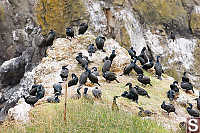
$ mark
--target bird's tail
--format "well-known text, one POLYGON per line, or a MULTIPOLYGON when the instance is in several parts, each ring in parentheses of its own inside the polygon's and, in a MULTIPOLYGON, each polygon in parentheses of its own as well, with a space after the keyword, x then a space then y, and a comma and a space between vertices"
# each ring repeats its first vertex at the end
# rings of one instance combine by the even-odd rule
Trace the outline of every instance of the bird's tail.
POLYGON ((103 49, 102 50, 103 52, 107 52, 103 49))
POLYGON ((149 85, 152 86, 151 82, 149 85))
POLYGON ((174 112, 176 115, 178 114, 174 111, 174 112))
POLYGON ((98 82, 97 84, 100 86, 101 86, 98 82))
POLYGON ((162 77, 160 76, 157 77, 159 78, 157 79, 162 80, 162 77))
POLYGON ((115 79, 117 83, 121 83, 116 79, 115 79))
POLYGON ((89 56, 92 56, 92 53, 89 53, 89 56))
POLYGON ((151 98, 149 97, 151 96, 147 95, 148 98, 151 98))
POLYGON ((122 76, 123 76, 123 72, 122 74, 119 75, 122 76))

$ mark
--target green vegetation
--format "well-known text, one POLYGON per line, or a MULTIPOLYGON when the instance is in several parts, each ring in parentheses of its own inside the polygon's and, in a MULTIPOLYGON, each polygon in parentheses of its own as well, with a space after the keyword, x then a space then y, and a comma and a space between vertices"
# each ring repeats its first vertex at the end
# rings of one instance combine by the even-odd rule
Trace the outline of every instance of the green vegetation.
POLYGON ((67 104, 67 119, 66 124, 63 120, 63 113, 64 103, 54 104, 50 104, 46 103, 42 105, 36 106, 31 112, 31 123, 24 126, 20 125, 16 125, 12 124, 8 125, 5 124, 4 127, 0 128, 0 132, 9 133, 15 132, 24 133, 22 132, 31 133, 35 132, 38 133, 44 133, 44 132, 48 133, 79 132, 93 132, 97 133, 108 132, 131 133, 167 133, 168 131, 160 126, 158 126, 155 122, 148 120, 143 120, 140 118, 129 113, 126 113, 122 111, 117 112, 113 111, 109 107, 101 105, 91 104, 86 102, 83 100, 72 101, 70 99, 67 104))

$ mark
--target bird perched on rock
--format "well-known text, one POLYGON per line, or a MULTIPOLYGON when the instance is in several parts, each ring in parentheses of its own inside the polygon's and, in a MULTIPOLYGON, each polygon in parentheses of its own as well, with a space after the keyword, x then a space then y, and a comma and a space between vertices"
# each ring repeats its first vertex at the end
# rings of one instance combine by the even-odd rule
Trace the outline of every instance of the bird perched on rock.
POLYGON ((76 59, 78 62, 82 67, 83 68, 89 67, 88 66, 89 62, 88 57, 82 55, 82 53, 78 53, 78 56, 76 56, 76 59))
POLYGON ((129 50, 128 48, 128 54, 130 55, 131 59, 134 59, 136 56, 136 52, 133 48, 132 46, 129 50))
POLYGON ((177 85, 178 85, 178 82, 176 81, 174 81, 173 84, 170 85, 171 90, 175 91, 175 93, 179 93, 179 89, 177 85))
POLYGON ((89 56, 92 56, 92 53, 95 53, 96 49, 95 50, 94 44, 90 44, 88 47, 88 50, 89 56))
POLYGON ((175 33, 173 32, 171 32, 170 37, 173 41, 174 43, 175 39, 175 33))
POLYGON ((109 59, 111 62, 111 64, 113 60, 116 56, 115 50, 112 50, 112 52, 109 58, 109 59))
POLYGON ((162 76, 161 78, 163 72, 164 72, 162 68, 162 66, 159 61, 160 56, 157 56, 157 58, 154 68, 156 73, 155 73, 158 77, 158 79, 162 80, 162 76))
POLYGON ((88 77, 90 81, 94 84, 95 83, 99 85, 100 86, 99 82, 98 81, 98 77, 93 74, 90 70, 88 70, 89 74, 88 77))
POLYGON ((94 102, 94 100, 92 96, 87 93, 88 92, 88 88, 84 88, 83 98, 88 101, 88 102, 93 104, 94 102))
POLYGON ((152 86, 150 78, 145 76, 141 74, 139 74, 137 80, 141 83, 145 85, 150 84, 148 85, 152 86))
POLYGON ((61 77, 63 81, 67 81, 69 71, 67 67, 68 65, 64 66, 62 66, 62 71, 61 69, 60 77, 61 77))
POLYGON ((92 93, 93 95, 96 99, 102 99, 101 96, 102 96, 102 92, 99 88, 98 90, 98 87, 94 87, 96 88, 92 89, 92 93))
POLYGON ((59 97, 57 97, 61 94, 58 92, 57 91, 53 97, 49 97, 47 98, 47 102, 52 103, 59 103, 60 101, 59 97))
POLYGON ((103 77, 107 80, 105 81, 110 81, 108 82, 113 81, 115 80, 117 83, 121 83, 117 80, 117 77, 115 73, 113 72, 112 72, 106 71, 108 72, 104 72, 103 75, 103 77))
POLYGON ((99 36, 98 36, 95 41, 96 45, 98 49, 103 51, 104 52, 106 51, 103 49, 105 40, 106 40, 105 37, 99 36))
POLYGON ((140 64, 143 66, 145 64, 145 60, 140 56, 136 56, 136 59, 139 60, 140 64))
POLYGON ((73 73, 71 74, 72 78, 68 83, 68 87, 70 87, 76 85, 77 85, 78 81, 78 77, 73 73))
POLYGON ((131 71, 132 71, 134 66, 134 62, 132 60, 131 63, 124 68, 123 72, 120 76, 124 75, 128 75, 128 77, 131 71))
POLYGON ((23 97, 26 103, 29 104, 34 107, 34 104, 39 100, 39 96, 33 96, 29 95, 27 96, 23 95, 23 97))
POLYGON ((77 90, 77 91, 73 96, 72 94, 71 99, 77 100, 81 98, 81 94, 80 91, 81 87, 80 86, 77 90))
MULTIPOLYGON (((74 29, 70 27, 69 27, 67 28, 66 29, 66 36, 69 37, 74 38, 74 29)), ((70 40, 71 42, 71 39, 70 40)))
POLYGON ((193 90, 192 91, 194 94, 193 86, 190 82, 181 82, 181 88, 187 91, 186 92, 186 94, 189 90, 193 90))
POLYGON ((146 52, 146 47, 142 47, 144 48, 142 49, 140 54, 139 57, 142 57, 144 59, 144 63, 147 63, 148 61, 147 54, 146 56, 145 50, 146 52))
POLYGON ((61 95, 62 89, 62 85, 60 85, 64 82, 60 82, 53 84, 54 94, 57 93, 60 95, 61 95))
MULTIPOLYGON (((125 97, 129 99, 131 99, 137 103, 138 105, 138 100, 139 96, 138 98, 138 93, 136 89, 133 87, 132 88, 132 83, 128 83, 124 86, 129 86, 129 92, 125 97)), ((126 93, 126 92, 125 91, 125 93, 126 93)))
POLYGON ((175 108, 173 104, 166 104, 164 100, 161 106, 161 108, 166 111, 167 111, 168 115, 169 115, 169 113, 173 112, 177 115, 176 111, 175 113, 175 108))
POLYGON ((136 87, 134 87, 139 95, 143 96, 147 96, 149 98, 151 97, 149 96, 147 91, 146 90, 142 88, 137 85, 134 86, 136 87))
MULTIPOLYGON (((199 94, 199 97, 194 99, 195 100, 197 101, 197 109, 200 110, 200 94, 199 94)), ((200 93, 200 92, 199 92, 200 93)))
POLYGON ((175 91, 173 90, 169 90, 167 93, 167 96, 171 102, 172 101, 175 99, 175 91))
POLYGON ((148 116, 149 117, 154 114, 156 114, 148 110, 144 110, 142 107, 138 107, 140 111, 138 113, 139 116, 142 117, 147 117, 148 116))
POLYGON ((37 94, 36 96, 40 99, 42 99, 44 97, 45 93, 45 88, 41 85, 38 87, 37 94))
POLYGON ((33 85, 32 86, 32 87, 30 91, 29 92, 30 95, 35 96, 36 96, 38 89, 38 87, 41 85, 35 84, 33 85))
POLYGON ((192 109, 193 105, 190 103, 188 103, 189 107, 186 108, 187 111, 190 116, 195 117, 199 117, 199 111, 192 109))
POLYGON ((91 73, 92 72, 95 76, 99 76, 99 73, 97 67, 92 67, 91 73))
POLYGON ((83 34, 87 31, 88 27, 88 24, 84 23, 81 23, 79 27, 78 34, 81 35, 79 34, 83 34))
POLYGON ((121 97, 119 96, 115 96, 113 97, 112 110, 114 111, 118 111, 119 109, 118 105, 117 104, 117 100, 116 102, 117 98, 121 97))
POLYGON ((152 60, 151 59, 149 63, 145 63, 142 67, 143 69, 147 71, 148 70, 152 68, 153 68, 154 64, 154 61, 152 60))
POLYGON ((47 36, 46 42, 47 46, 49 46, 53 45, 53 41, 54 41, 56 35, 55 31, 51 29, 49 33, 48 34, 48 38, 47 36))
POLYGON ((137 59, 136 57, 133 63, 134 64, 133 68, 134 70, 138 75, 141 74, 143 75, 143 71, 136 63, 137 59))
POLYGON ((189 82, 189 78, 186 76, 186 72, 184 72, 182 78, 182 82, 189 82))
POLYGON ((106 57, 104 63, 104 64, 102 68, 102 72, 105 73, 106 71, 110 71, 111 66, 112 62, 110 61, 108 57, 106 57))
POLYGON ((87 81, 87 79, 89 75, 89 71, 88 70, 90 69, 86 68, 85 67, 85 71, 80 75, 79 82, 79 86, 85 85, 85 84, 87 81))

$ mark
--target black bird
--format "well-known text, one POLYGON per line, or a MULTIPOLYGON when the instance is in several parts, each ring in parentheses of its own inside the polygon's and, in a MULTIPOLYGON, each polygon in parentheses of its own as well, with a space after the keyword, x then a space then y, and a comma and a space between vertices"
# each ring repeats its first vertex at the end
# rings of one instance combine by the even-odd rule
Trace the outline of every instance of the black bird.
POLYGON ((105 40, 106 40, 105 37, 99 36, 98 36, 95 41, 96 45, 98 49, 103 51, 104 52, 106 51, 103 49, 105 40))
POLYGON ((92 73, 90 72, 92 71, 88 70, 89 74, 88 77, 90 81, 94 84, 95 83, 99 85, 100 87, 100 84, 98 82, 98 77, 96 76, 92 73))
POLYGON ((182 82, 189 82, 189 78, 186 76, 186 72, 184 72, 182 78, 182 82))
POLYGON ((80 75, 79 82, 79 86, 80 86, 84 85, 87 81, 87 79, 89 75, 88 68, 85 68, 85 72, 84 72, 80 75))
POLYGON ((66 29, 66 36, 69 37, 74 38, 74 32, 73 28, 69 27, 67 28, 66 29))
POLYGON ((186 108, 188 109, 186 109, 189 115, 195 117, 199 117, 199 111, 195 110, 192 109, 193 105, 190 103, 188 103, 189 107, 186 108))
POLYGON ((193 86, 190 82, 181 82, 181 88, 187 91, 186 92, 190 91, 188 90, 192 90, 193 94, 194 93, 193 86))
POLYGON ((76 59, 78 62, 82 67, 83 68, 89 67, 88 66, 89 62, 88 57, 82 55, 82 53, 78 53, 78 56, 76 56, 76 59))
POLYGON ((133 87, 132 88, 132 83, 128 83, 124 86, 129 86, 129 92, 126 96, 126 98, 131 99, 137 103, 138 105, 138 100, 139 96, 138 98, 138 93, 136 89, 133 87))
POLYGON ((177 81, 174 81, 173 84, 170 85, 171 90, 176 91, 174 92, 179 93, 179 88, 177 87, 178 83, 177 81))
POLYGON ((34 107, 34 105, 39 99, 39 97, 37 96, 30 96, 32 95, 27 96, 23 95, 23 97, 26 103, 29 104, 34 107))
POLYGON ((61 69, 60 77, 61 77, 63 81, 67 81, 69 71, 67 67, 68 66, 62 66, 62 71, 61 69))
POLYGON ((77 94, 76 92, 75 94, 71 96, 71 99, 77 100, 81 98, 80 88, 81 90, 80 86, 77 90, 77 94))
POLYGON ((109 59, 111 62, 111 64, 113 60, 116 56, 115 50, 112 50, 112 52, 109 58, 109 59))
POLYGON ((147 71, 148 70, 152 68, 153 68, 154 64, 154 61, 152 60, 150 60, 150 62, 143 65, 142 68, 147 71))
POLYGON ((128 95, 128 91, 124 91, 121 95, 122 97, 127 98, 126 96, 128 95))
POLYGON ((76 85, 77 85, 78 81, 78 77, 73 73, 71 74, 72 78, 68 83, 68 87, 70 87, 76 85))
POLYGON ((113 97, 112 110, 114 111, 118 111, 119 109, 118 105, 117 104, 117 100, 116 102, 117 98, 121 97, 119 96, 115 96, 113 97))
POLYGON ((95 76, 99 76, 99 71, 98 73, 97 67, 92 67, 91 73, 92 72, 95 76))
POLYGON ((145 76, 141 74, 139 74, 137 80, 141 83, 145 85, 149 84, 151 86, 153 85, 149 82, 151 82, 150 78, 145 76))
POLYGON ((96 49, 95 50, 94 44, 90 44, 88 47, 88 50, 89 56, 92 56, 92 53, 95 53, 96 49))
POLYGON ((41 85, 38 87, 37 94, 36 96, 40 99, 42 99, 43 98, 45 94, 45 90, 43 86, 41 85))
POLYGON ((130 54, 131 59, 134 59, 136 56, 136 52, 133 48, 132 46, 128 51, 129 56, 130 54))
POLYGON ((171 32, 170 37, 173 41, 174 43, 175 39, 175 33, 173 32, 171 32))
POLYGON ((79 27, 78 34, 81 35, 79 34, 83 34, 87 31, 88 27, 88 24, 84 23, 81 23, 79 27))
POLYGON ((57 97, 61 94, 58 92, 57 91, 53 97, 49 97, 47 98, 47 102, 52 103, 59 103, 60 101, 61 100, 57 97))
POLYGON ((55 31, 51 29, 49 33, 48 32, 48 36, 46 40, 47 46, 49 46, 53 45, 53 42, 55 38, 56 33, 55 32, 55 31))
POLYGON ((140 56, 136 56, 137 60, 139 60, 140 64, 143 66, 145 64, 145 60, 140 56))
POLYGON ((143 71, 136 63, 137 60, 136 57, 133 63, 134 64, 133 68, 134 70, 138 75, 141 74, 143 75, 143 71))
POLYGON ((93 104, 94 102, 94 100, 92 96, 87 93, 88 92, 88 88, 84 88, 83 98, 88 101, 88 102, 93 104))
POLYGON ((35 96, 36 96, 38 89, 38 88, 40 85, 35 84, 33 85, 32 86, 32 87, 29 93, 30 95, 35 96))
POLYGON ((147 63, 148 61, 147 55, 145 54, 146 48, 147 47, 143 47, 143 49, 142 49, 140 54, 139 57, 142 57, 144 59, 144 63, 147 63))
POLYGON ((197 100, 197 109, 200 110, 200 90, 199 93, 199 97, 193 100, 197 100))
POLYGON ((106 59, 104 62, 104 64, 102 68, 102 72, 105 73, 106 71, 110 71, 111 65, 112 63, 108 58, 107 56, 106 59))
POLYGON ((61 95, 62 89, 62 85, 60 84, 64 82, 59 82, 54 84, 53 83, 54 94, 58 92, 59 95, 61 95))
POLYGON ((108 82, 113 81, 115 80, 117 83, 121 83, 117 80, 117 77, 115 73, 107 71, 108 72, 103 73, 103 77, 107 80, 105 81, 110 81, 108 82))
POLYGON ((132 60, 131 63, 124 68, 123 72, 120 76, 124 75, 128 75, 128 77, 131 71, 132 71, 134 66, 134 62, 132 60))
POLYGON ((94 87, 96 88, 92 89, 92 93, 95 98, 97 99, 101 99, 102 93, 103 92, 99 89, 97 88, 99 87, 94 87))
POLYGON ((171 102, 172 101, 175 99, 175 91, 173 90, 169 90, 167 93, 167 96, 171 102))
POLYGON ((149 117, 154 114, 156 114, 148 110, 144 110, 142 107, 138 107, 140 111, 138 113, 139 116, 144 117, 148 116, 149 117))
POLYGON ((143 96, 147 96, 149 98, 151 97, 149 96, 147 91, 144 89, 136 85, 134 86, 136 87, 134 87, 139 95, 143 96))
POLYGON ((162 66, 159 61, 160 56, 157 56, 157 58, 154 68, 156 73, 155 73, 158 77, 158 79, 162 80, 162 76, 161 78, 163 72, 164 72, 162 68, 162 66))
POLYGON ((175 108, 173 104, 166 104, 164 100, 161 106, 161 108, 166 111, 167 111, 168 115, 169 115, 169 113, 173 112, 177 115, 176 111, 175 113, 175 108))

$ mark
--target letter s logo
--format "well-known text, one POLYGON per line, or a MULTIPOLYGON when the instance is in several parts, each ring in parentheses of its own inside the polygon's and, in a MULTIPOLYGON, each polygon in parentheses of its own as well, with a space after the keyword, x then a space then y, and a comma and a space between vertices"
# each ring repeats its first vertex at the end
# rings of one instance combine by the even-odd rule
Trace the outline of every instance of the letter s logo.
POLYGON ((198 131, 198 127, 197 123, 198 123, 197 119, 190 119, 188 122, 188 128, 190 132, 194 132, 198 131), (193 127, 195 128, 191 128, 191 126, 193 127))

